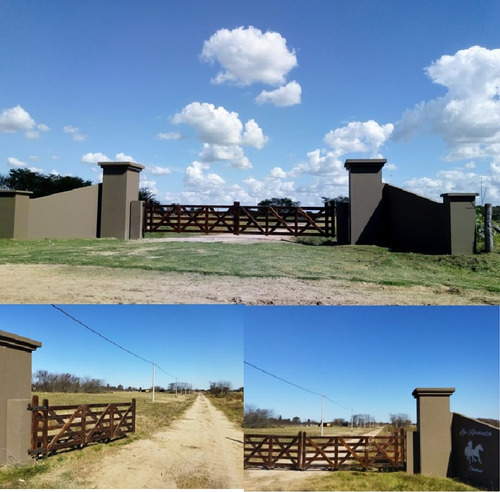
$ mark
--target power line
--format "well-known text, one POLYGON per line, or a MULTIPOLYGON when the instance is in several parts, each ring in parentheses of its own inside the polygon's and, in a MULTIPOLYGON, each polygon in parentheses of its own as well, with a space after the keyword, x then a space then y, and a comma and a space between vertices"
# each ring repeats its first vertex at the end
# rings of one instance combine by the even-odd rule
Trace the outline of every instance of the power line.
POLYGON ((61 308, 53 304, 51 304, 52 307, 59 311, 63 314, 93 333, 122 350, 139 359, 147 363, 152 364, 167 375, 175 379, 177 377, 170 374, 165 371, 156 363, 144 358, 129 350, 119 344, 108 338, 79 320, 65 311, 61 308))
POLYGON ((348 410, 352 410, 351 409, 340 404, 332 400, 325 395, 313 391, 303 387, 294 383, 269 372, 246 361, 244 361, 244 364, 248 365, 274 378, 284 382, 288 384, 298 388, 315 395, 323 397, 332 403, 341 407, 348 410))

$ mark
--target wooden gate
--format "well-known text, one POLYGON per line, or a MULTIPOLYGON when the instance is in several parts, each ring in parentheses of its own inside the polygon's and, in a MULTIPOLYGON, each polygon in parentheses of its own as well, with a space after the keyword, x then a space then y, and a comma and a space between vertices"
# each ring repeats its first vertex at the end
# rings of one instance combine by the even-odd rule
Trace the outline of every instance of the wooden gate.
POLYGON ((145 232, 165 232, 209 234, 218 233, 280 235, 307 236, 335 236, 335 208, 333 204, 323 207, 251 206, 241 206, 238 201, 231 205, 159 205, 151 203, 146 204, 145 232))
POLYGON ((310 437, 304 432, 300 432, 295 436, 285 436, 246 434, 244 441, 244 464, 245 468, 258 466, 270 469, 275 468, 288 468, 301 470, 312 469, 342 469, 357 468, 368 469, 372 468, 403 469, 405 465, 405 435, 403 430, 390 435, 380 436, 318 436, 310 437))
POLYGON ((31 437, 31 448, 28 452, 32 455, 43 455, 61 449, 71 447, 82 447, 90 442, 106 441, 123 436, 135 431, 136 400, 126 403, 115 403, 49 406, 49 402, 46 398, 40 406, 38 396, 33 396, 31 405, 27 408, 32 412, 31 437))

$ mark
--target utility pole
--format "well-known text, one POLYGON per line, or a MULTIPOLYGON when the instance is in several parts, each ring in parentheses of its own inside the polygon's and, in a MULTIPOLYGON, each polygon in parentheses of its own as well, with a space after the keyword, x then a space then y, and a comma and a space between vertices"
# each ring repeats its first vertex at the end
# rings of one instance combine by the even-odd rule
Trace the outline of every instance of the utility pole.
POLYGON ((324 422, 324 401, 325 395, 323 394, 321 395, 322 399, 322 403, 321 418, 321 436, 323 436, 324 422))
POLYGON ((177 398, 177 376, 175 379, 175 394, 177 398))
POLYGON ((155 363, 153 363, 153 379, 152 396, 152 401, 154 404, 155 400, 155 363))

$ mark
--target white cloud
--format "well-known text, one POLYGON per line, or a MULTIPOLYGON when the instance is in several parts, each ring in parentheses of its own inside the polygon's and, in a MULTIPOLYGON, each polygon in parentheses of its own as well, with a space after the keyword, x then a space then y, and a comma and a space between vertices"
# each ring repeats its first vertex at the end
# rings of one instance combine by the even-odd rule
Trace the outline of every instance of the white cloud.
POLYGON ((191 165, 186 168, 184 179, 184 182, 187 187, 192 190, 205 190, 216 189, 224 187, 226 184, 225 180, 220 176, 214 173, 204 173, 205 170, 209 169, 209 166, 195 160, 191 165))
POLYGON ((301 103, 301 96, 302 88, 296 81, 292 81, 284 86, 272 91, 268 91, 264 90, 256 97, 255 101, 260 104, 270 103, 282 107, 296 105, 301 103))
POLYGON ((157 134, 157 139, 162 140, 178 140, 182 138, 182 135, 178 132, 169 132, 167 133, 161 133, 157 134))
POLYGON ((154 166, 148 166, 145 170, 145 171, 154 175, 168 175, 172 173, 172 172, 168 167, 154 166))
POLYGON ((500 154, 500 49, 491 50, 477 46, 459 51, 453 55, 444 55, 425 69, 427 75, 434 83, 442 85, 448 89, 444 96, 418 104, 412 109, 406 110, 395 127, 392 138, 397 141, 408 139, 417 133, 440 134, 450 151, 445 160, 452 161, 466 159, 494 157, 500 154))
POLYGON ((463 168, 459 168, 448 170, 439 170, 434 177, 427 177, 413 178, 406 181, 403 185, 404 188, 420 195, 428 197, 440 202, 443 199, 439 196, 444 193, 476 193, 483 196, 477 196, 476 202, 488 201, 496 202, 500 201, 500 166, 493 162, 489 165, 489 172, 485 174, 476 173, 469 171, 474 168, 466 164, 463 168))
MULTIPOLYGON (((81 159, 82 163, 92 164, 96 164, 100 162, 112 162, 112 159, 102 153, 98 152, 96 153, 88 153, 83 155, 81 159)), ((116 153, 114 161, 117 162, 135 162, 132 156, 121 153, 116 153)))
POLYGON ((173 116, 172 123, 177 124, 185 123, 193 127, 199 140, 203 141, 203 148, 199 155, 203 162, 227 161, 232 167, 245 168, 252 168, 251 164, 240 146, 251 146, 260 150, 267 143, 268 137, 264 136, 263 131, 253 119, 246 122, 244 127, 237 112, 230 112, 221 106, 216 108, 213 104, 193 102, 183 108, 181 112, 173 116))
POLYGON ((119 162, 135 162, 134 158, 132 156, 124 154, 125 153, 117 153, 115 156, 116 161, 119 162))
POLYGON ((205 143, 202 150, 199 155, 202 161, 202 162, 209 163, 219 161, 223 161, 228 163, 232 167, 243 169, 253 168, 247 157, 245 156, 242 148, 237 145, 223 145, 209 144, 205 143))
POLYGON ((40 134, 38 131, 32 130, 28 130, 30 131, 25 132, 25 137, 28 139, 35 139, 39 138, 40 134))
POLYGON ((287 73, 298 65, 294 51, 287 48, 285 39, 278 33, 269 31, 264 33, 258 29, 251 26, 247 28, 241 27, 232 30, 220 29, 205 42, 200 56, 203 61, 218 62, 222 68, 211 82, 219 84, 226 82, 244 86, 258 82, 276 86, 285 84, 287 73))
POLYGON ((111 162, 110 158, 104 154, 100 153, 88 153, 84 155, 83 155, 81 159, 82 164, 83 163, 92 164, 96 164, 100 162, 111 162))
POLYGON ((14 157, 8 157, 7 160, 7 165, 11 167, 26 167, 26 163, 14 157))
POLYGON ((46 132, 50 131, 50 129, 47 125, 43 124, 38 124, 37 127, 40 132, 46 132))
POLYGON ((72 125, 68 125, 64 127, 63 128, 64 133, 71 134, 74 141, 85 141, 87 137, 87 136, 82 134, 79 129, 79 128, 71 126, 72 125))
POLYGON ((364 122, 351 122, 346 126, 333 130, 326 134, 324 139, 327 144, 334 149, 335 154, 339 156, 347 153, 358 152, 367 152, 371 154, 371 157, 375 157, 378 153, 380 148, 387 140, 395 127, 390 123, 381 126, 376 122, 371 120, 364 122))
POLYGON ((10 157, 8 158, 7 159, 7 164, 9 167, 16 168, 25 168, 32 172, 37 173, 43 173, 43 169, 34 167, 33 166, 29 167, 26 163, 14 157, 10 157))
POLYGON ((20 105, 19 105, 12 108, 3 110, 0 114, 0 132, 9 133, 15 133, 19 131, 29 131, 35 126, 35 122, 28 112, 23 109, 20 105))

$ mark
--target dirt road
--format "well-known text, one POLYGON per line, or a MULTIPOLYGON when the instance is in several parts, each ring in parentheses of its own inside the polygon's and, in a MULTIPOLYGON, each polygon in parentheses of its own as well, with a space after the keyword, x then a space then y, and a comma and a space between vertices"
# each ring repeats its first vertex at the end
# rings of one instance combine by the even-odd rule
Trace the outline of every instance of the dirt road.
POLYGON ((84 487, 104 489, 119 488, 135 489, 146 488, 166 488, 170 489, 183 488, 241 489, 243 482, 243 432, 234 425, 203 395, 199 395, 193 404, 184 415, 169 428, 157 433, 150 439, 144 439, 125 446, 115 448, 113 453, 106 456, 88 471, 84 487))
POLYGON ((245 278, 226 276, 156 272, 127 269, 84 266, 46 265, 8 265, 0 265, 0 278, 9 279, 0 284, 0 303, 36 304, 41 303, 72 304, 87 303, 91 304, 108 303, 140 304, 155 303, 180 304, 231 304, 266 305, 430 305, 498 304, 498 294, 471 291, 458 292, 445 286, 428 287, 422 286, 409 287, 374 285, 369 283, 334 280, 304 280, 288 278, 245 278))

